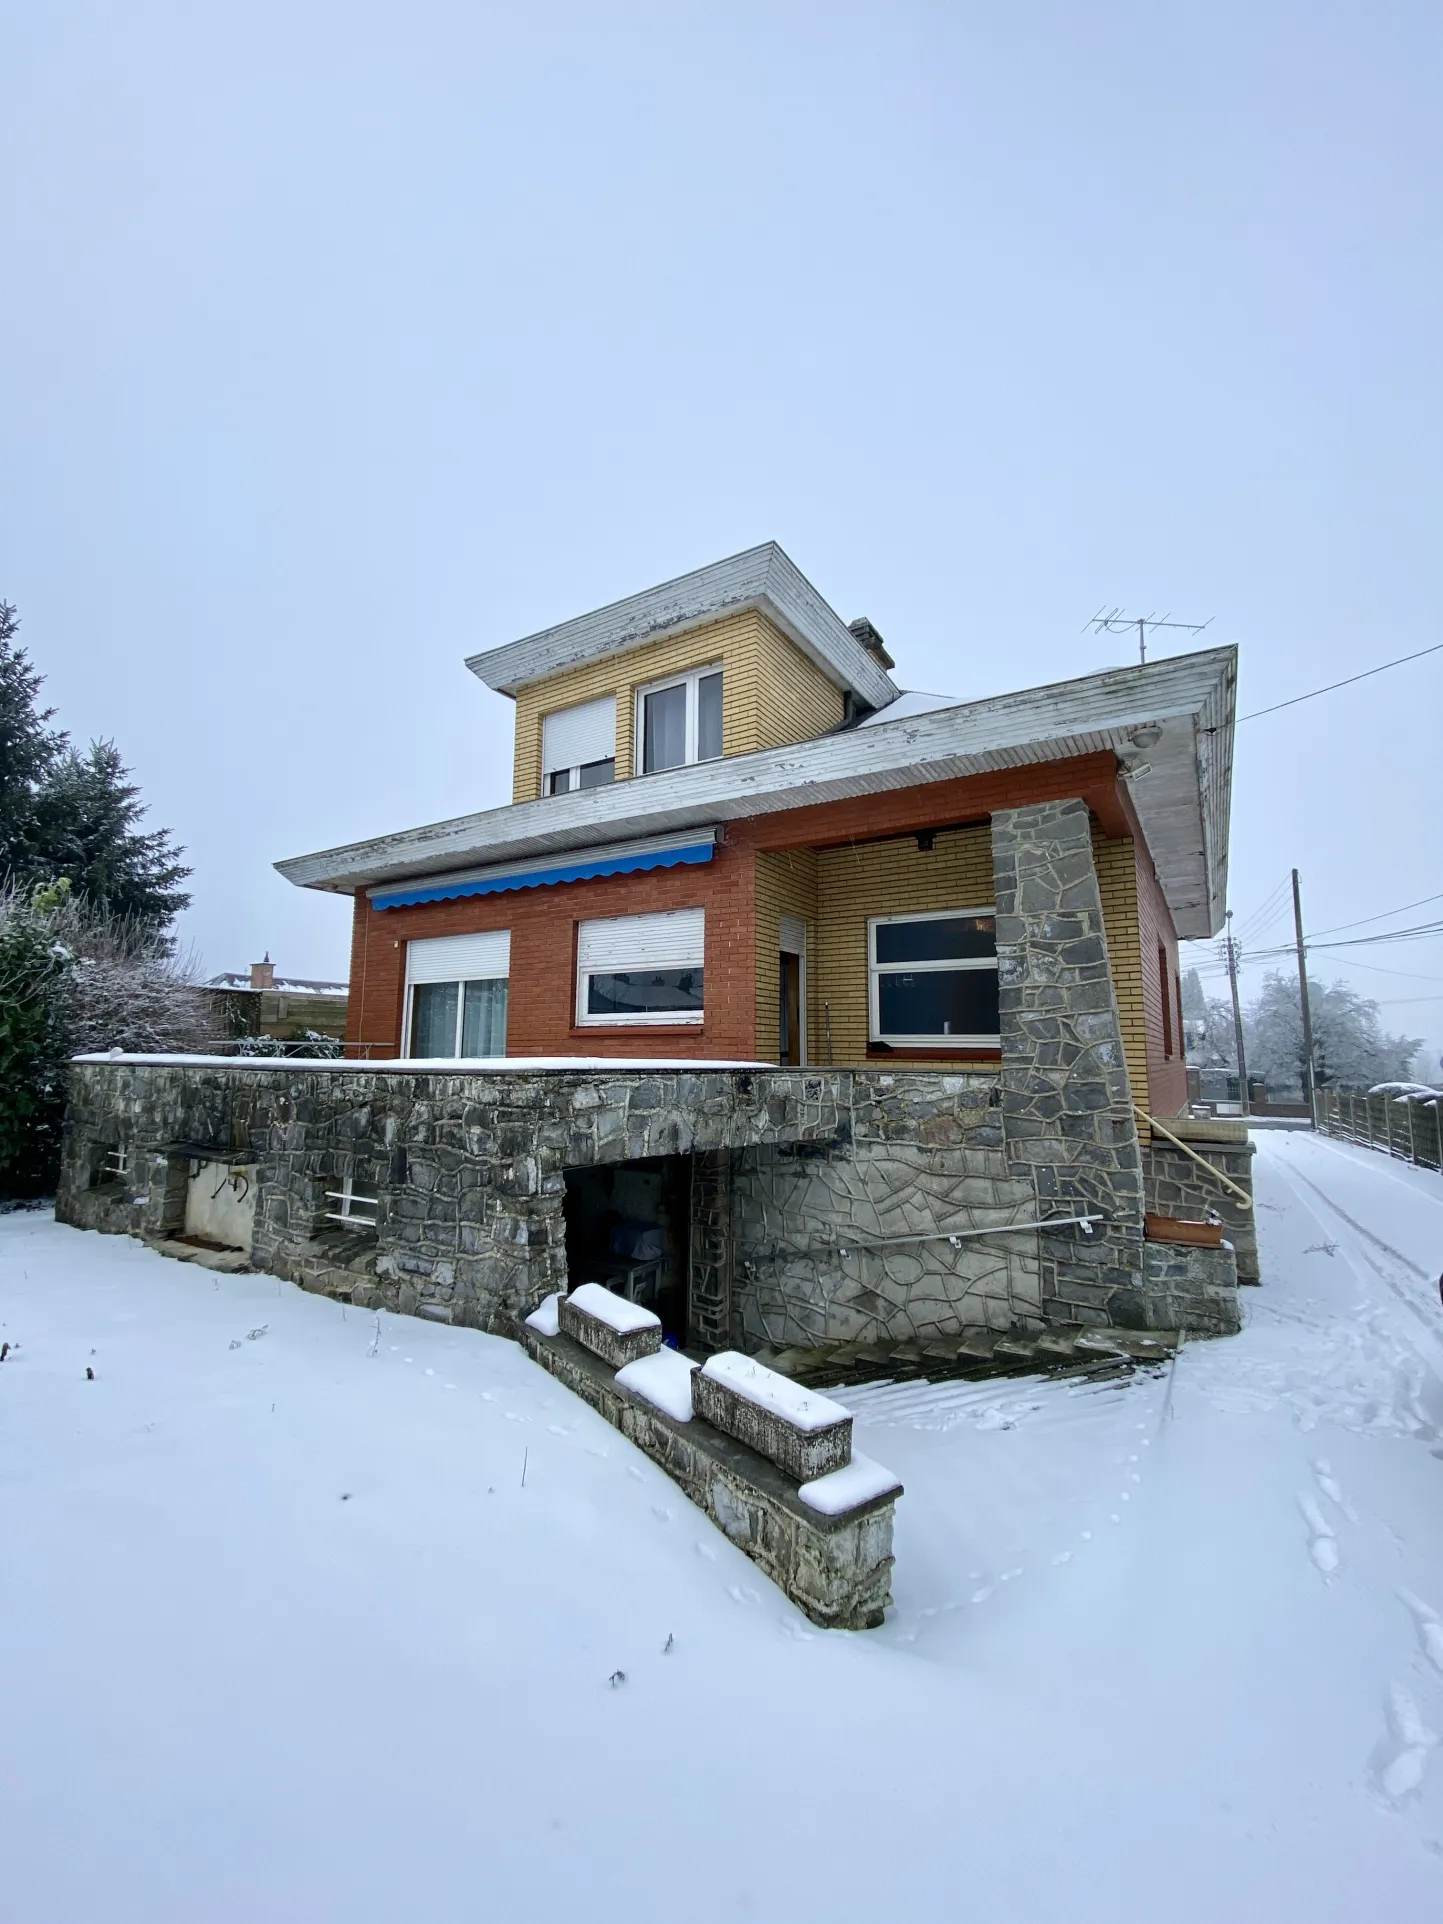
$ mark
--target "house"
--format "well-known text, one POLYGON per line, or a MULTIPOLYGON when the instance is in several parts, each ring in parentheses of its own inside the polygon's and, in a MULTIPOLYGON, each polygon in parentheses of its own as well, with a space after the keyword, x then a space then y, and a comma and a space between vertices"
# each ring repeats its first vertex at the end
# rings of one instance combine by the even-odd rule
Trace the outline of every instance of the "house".
POLYGON ((348 983, 278 975, 267 951, 262 963, 252 963, 247 972, 224 972, 205 981, 200 987, 216 1004, 227 1037, 266 1036, 295 1041, 311 1034, 343 1039, 346 1029, 348 983))
POLYGON ((1188 1118, 1177 941, 1217 932, 1225 897, 1237 653, 1224 647, 979 700, 907 693, 872 622, 843 620, 773 543, 470 658, 472 672, 516 704, 512 803, 277 863, 293 884, 350 898, 353 929, 345 1062, 294 1072, 100 1061, 78 1074, 62 1214, 153 1235, 176 1221, 201 1149, 251 1159, 252 1260, 344 1298, 513 1331, 547 1291, 590 1279, 657 1306, 672 1340, 694 1349, 782 1350, 885 1342, 946 1349, 974 1330, 1237 1327, 1237 1276, 1256 1277, 1245 1137, 1188 1118), (1222 1215, 1229 1241, 1195 1248, 1170 1236, 1169 1218, 1222 1215), (151 1158, 146 1183, 102 1192, 116 1156, 151 1158))

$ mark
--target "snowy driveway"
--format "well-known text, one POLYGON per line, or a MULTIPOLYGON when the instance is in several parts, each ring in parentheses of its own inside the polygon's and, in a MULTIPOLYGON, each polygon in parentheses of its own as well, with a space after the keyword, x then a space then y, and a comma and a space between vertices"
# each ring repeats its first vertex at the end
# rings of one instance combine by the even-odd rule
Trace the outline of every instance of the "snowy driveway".
POLYGON ((1259 1199, 1266 1287, 1249 1293, 1243 1337, 1188 1346, 1171 1373, 1100 1385, 1033 1379, 851 1392, 861 1448, 903 1473, 893 1613, 870 1635, 818 1634, 647 1462, 508 1343, 339 1307, 260 1276, 221 1277, 21 1213, 0 1222, 0 1411, 0 1914, 8 1924, 237 1924, 396 1919, 923 1920, 1435 1921, 1443 1909, 1443 1431, 1443 1182, 1363 1150, 1276 1131, 1260 1138, 1259 1199))

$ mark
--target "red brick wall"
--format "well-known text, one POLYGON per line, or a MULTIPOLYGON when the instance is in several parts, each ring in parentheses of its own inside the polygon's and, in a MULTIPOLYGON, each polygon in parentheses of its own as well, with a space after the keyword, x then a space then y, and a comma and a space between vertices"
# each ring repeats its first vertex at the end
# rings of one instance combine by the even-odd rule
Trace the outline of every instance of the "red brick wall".
POLYGON ((511 929, 507 1040, 508 1055, 587 1055, 752 1059, 755 1047, 754 863, 750 850, 723 847, 710 863, 376 912, 363 891, 355 899, 348 1043, 369 1045, 350 1052, 377 1059, 399 1053, 403 1012, 406 942, 417 938, 511 929), (574 1023, 576 923, 594 917, 643 913, 699 906, 706 910, 705 1019, 701 1025, 579 1027, 574 1023))
POLYGON ((1135 846, 1143 1003, 1151 1113, 1164 1119, 1180 1114, 1187 1104, 1186 1068, 1181 1041, 1181 1013, 1177 1003, 1178 949, 1175 927, 1145 844, 1139 838, 1135 846), (1164 1007, 1159 952, 1165 957, 1168 987, 1166 1009, 1170 1032, 1170 1046, 1164 1030, 1164 1007))
MULTIPOLYGON (((410 939, 510 928, 512 939, 507 1044, 509 1055, 601 1055, 749 1059, 756 1055, 756 887, 754 850, 832 846, 988 819, 994 810, 1080 795, 1110 834, 1140 834, 1116 777, 1115 757, 1103 754, 921 785, 729 823, 726 842, 710 864, 383 911, 373 911, 364 892, 356 896, 347 1040, 356 1055, 380 1058, 400 1052, 406 944, 410 939), (581 1028, 575 1024, 575 924, 590 917, 639 913, 701 905, 706 911, 706 1018, 700 1026, 581 1028)), ((1175 954, 1175 938, 1139 836, 1139 855, 1175 954)), ((1184 1106, 1185 1077, 1177 1060, 1180 1095, 1167 1113, 1184 1106)), ((1155 937, 1152 950, 1151 993, 1156 1001, 1155 937)), ((1154 1017, 1161 1053, 1160 1009, 1154 1017)))

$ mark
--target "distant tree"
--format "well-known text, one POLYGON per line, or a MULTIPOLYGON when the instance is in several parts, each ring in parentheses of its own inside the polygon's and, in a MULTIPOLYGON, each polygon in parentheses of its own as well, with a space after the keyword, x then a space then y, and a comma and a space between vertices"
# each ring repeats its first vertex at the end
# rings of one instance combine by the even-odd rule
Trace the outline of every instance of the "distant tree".
POLYGON ((48 727, 55 710, 36 708, 36 698, 44 680, 31 666, 24 650, 15 639, 20 623, 14 606, 0 601, 0 881, 5 875, 28 876, 34 867, 34 795, 54 769, 66 747, 65 735, 48 727))
POLYGON ((191 901, 177 885, 192 872, 178 860, 180 853, 166 829, 142 834, 137 827, 146 811, 113 742, 93 742, 86 756, 67 748, 47 777, 35 798, 36 844, 48 873, 68 877, 77 896, 97 913, 126 921, 142 931, 159 935, 191 901))
POLYGON ((1230 1002, 1206 996, 1198 969, 1187 970, 1182 981, 1184 1027, 1187 1061, 1198 1068, 1221 1069, 1236 1074, 1236 1038, 1230 1002))
MULTIPOLYGON (((1414 1058, 1422 1045, 1420 1039, 1384 1033, 1380 1025, 1378 1004, 1365 998, 1344 983, 1310 983, 1310 999, 1318 1083, 1364 1088, 1382 1080, 1408 1080, 1414 1058)), ((1275 1088, 1301 1087, 1305 1064, 1299 989, 1295 976, 1272 973, 1245 1015, 1245 1041, 1250 1075, 1259 1075, 1275 1088)))
POLYGON ((9 882, 24 892, 67 876, 76 895, 96 916, 118 918, 143 933, 160 938, 190 899, 178 886, 189 874, 168 830, 140 831, 145 808, 113 741, 93 742, 85 755, 70 747, 67 736, 49 726, 55 711, 36 706, 43 680, 15 639, 20 622, 12 605, 0 602, 0 883, 9 882))

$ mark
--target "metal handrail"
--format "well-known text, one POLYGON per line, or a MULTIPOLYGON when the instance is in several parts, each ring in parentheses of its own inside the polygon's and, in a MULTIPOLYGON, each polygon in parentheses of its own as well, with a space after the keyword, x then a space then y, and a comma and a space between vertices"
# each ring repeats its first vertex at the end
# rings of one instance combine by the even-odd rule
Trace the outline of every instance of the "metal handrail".
POLYGON ((1238 1198, 1244 1208, 1251 1211, 1254 1205, 1252 1196, 1183 1140, 1177 1137, 1155 1118, 1134 1102, 1132 1106, 1137 1116, 1146 1121, 1151 1129, 1155 1130, 1202 1167, 1208 1170, 1220 1184, 1238 1198))

